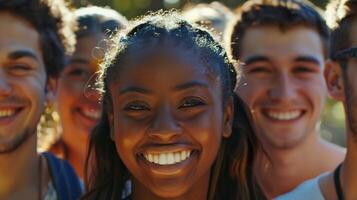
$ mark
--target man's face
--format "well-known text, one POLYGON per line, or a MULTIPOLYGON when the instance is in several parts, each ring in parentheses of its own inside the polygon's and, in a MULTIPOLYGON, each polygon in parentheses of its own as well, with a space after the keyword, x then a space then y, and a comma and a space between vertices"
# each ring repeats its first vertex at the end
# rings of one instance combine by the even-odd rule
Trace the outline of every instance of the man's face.
POLYGON ((46 73, 44 64, 42 60, 42 55, 39 43, 39 34, 31 25, 24 20, 13 15, 7 12, 0 12, 0 153, 5 153, 13 151, 36 132, 37 125, 44 107, 46 82, 46 73))
POLYGON ((309 28, 300 26, 283 31, 275 26, 262 26, 248 29, 241 43, 241 54, 240 59, 243 63, 242 70, 242 77, 236 91, 250 107, 253 117, 253 121, 254 127, 263 144, 276 148, 290 148, 299 144, 314 133, 323 106, 326 93, 326 87, 323 77, 324 59, 322 42, 317 32, 309 28))

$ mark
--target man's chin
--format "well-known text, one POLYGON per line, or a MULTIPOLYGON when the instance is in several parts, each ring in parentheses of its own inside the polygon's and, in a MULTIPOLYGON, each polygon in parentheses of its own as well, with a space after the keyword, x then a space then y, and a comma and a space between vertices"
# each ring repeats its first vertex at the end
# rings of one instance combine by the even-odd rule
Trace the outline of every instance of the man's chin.
POLYGON ((289 149, 293 148, 297 146, 301 143, 303 142, 303 137, 275 137, 271 135, 267 136, 266 136, 260 140, 265 142, 262 142, 269 146, 269 148, 280 149, 289 149))
POLYGON ((1 142, 0 140, 0 155, 4 154, 8 154, 16 151, 22 145, 31 138, 31 136, 35 134, 36 132, 37 131, 32 131, 28 130, 23 133, 18 135, 14 138, 9 141, 1 142))

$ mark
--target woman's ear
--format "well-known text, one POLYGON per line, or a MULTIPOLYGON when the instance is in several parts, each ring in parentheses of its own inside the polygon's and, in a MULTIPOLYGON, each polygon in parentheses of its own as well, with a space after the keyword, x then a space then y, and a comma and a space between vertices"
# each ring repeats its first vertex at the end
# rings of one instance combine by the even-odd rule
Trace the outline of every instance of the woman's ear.
POLYGON ((344 85, 343 76, 343 71, 342 66, 338 63, 331 60, 328 60, 325 67, 324 74, 325 79, 329 95, 330 96, 335 99, 341 101, 345 99, 344 85))
POLYGON ((45 91, 46 98, 46 102, 53 103, 55 100, 56 99, 57 87, 58 80, 55 78, 51 78, 50 76, 47 80, 45 91))
POLYGON ((233 99, 231 96, 227 101, 225 107, 224 106, 223 124, 223 137, 228 138, 232 133, 232 127, 233 123, 234 111, 233 99))

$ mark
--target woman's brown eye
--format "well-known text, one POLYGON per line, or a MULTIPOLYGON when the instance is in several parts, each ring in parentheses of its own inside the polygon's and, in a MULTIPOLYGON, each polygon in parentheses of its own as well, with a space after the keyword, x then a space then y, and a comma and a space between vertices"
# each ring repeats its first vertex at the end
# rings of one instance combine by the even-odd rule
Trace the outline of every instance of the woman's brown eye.
POLYGON ((147 111, 151 109, 145 104, 143 103, 130 103, 128 104, 124 107, 125 112, 126 111, 147 111))
POLYGON ((203 100, 197 99, 188 99, 184 101, 179 107, 180 108, 187 108, 199 106, 206 105, 206 104, 203 100))

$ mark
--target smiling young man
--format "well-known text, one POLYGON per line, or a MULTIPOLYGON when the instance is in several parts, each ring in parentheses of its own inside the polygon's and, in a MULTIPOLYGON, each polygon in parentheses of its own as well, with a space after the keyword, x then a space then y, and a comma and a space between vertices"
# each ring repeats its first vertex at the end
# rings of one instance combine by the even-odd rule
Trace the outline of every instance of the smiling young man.
POLYGON ((324 174, 305 182, 293 191, 278 198, 280 200, 291 200, 300 199, 302 195, 307 200, 341 200, 345 199, 350 200, 357 199, 357 192, 356 188, 357 182, 357 116, 357 78, 356 80, 357 73, 357 1, 353 0, 337 0, 331 2, 328 6, 327 16, 331 19, 331 23, 333 30, 331 40, 331 61, 325 70, 325 77, 329 93, 334 98, 342 102, 345 108, 347 137, 347 153, 344 162, 335 169, 334 172, 324 174))
POLYGON ((45 106, 45 102, 53 98, 56 85, 56 78, 65 61, 65 50, 70 50, 74 44, 71 20, 66 22, 64 16, 68 17, 70 13, 64 2, 60 0, 13 0, 11 1, 0 1, 0 178, 0 199, 73 199, 78 198, 78 194, 73 193, 69 194, 60 189, 63 186, 61 180, 76 180, 75 175, 68 165, 48 154, 38 154, 36 148, 37 140, 36 133, 38 123, 45 106), (55 166, 67 169, 67 171, 56 170, 55 166), (51 165, 55 162, 59 165, 51 165))
POLYGON ((232 58, 238 60, 242 63, 240 83, 237 88, 238 93, 250 108, 255 129, 263 148, 256 161, 255 171, 262 188, 266 195, 271 198, 291 190, 305 180, 316 176, 324 172, 332 170, 343 160, 345 154, 343 149, 323 140, 319 136, 318 125, 326 94, 326 87, 323 76, 323 72, 328 52, 329 31, 323 19, 311 4, 307 2, 279 0, 266 1, 249 1, 243 5, 237 13, 237 17, 231 25, 229 33, 230 44, 228 48, 232 58))

